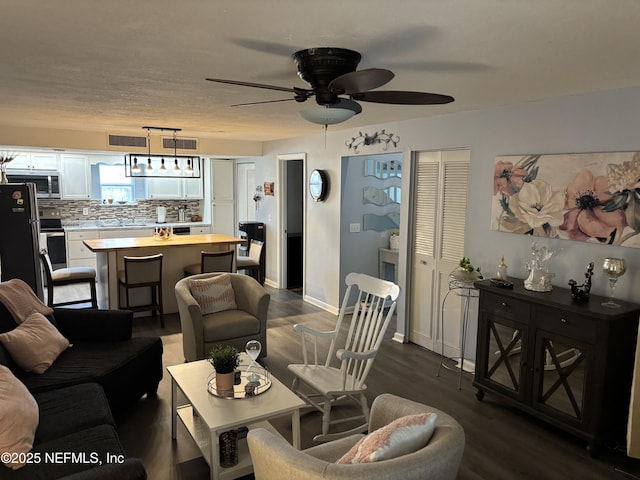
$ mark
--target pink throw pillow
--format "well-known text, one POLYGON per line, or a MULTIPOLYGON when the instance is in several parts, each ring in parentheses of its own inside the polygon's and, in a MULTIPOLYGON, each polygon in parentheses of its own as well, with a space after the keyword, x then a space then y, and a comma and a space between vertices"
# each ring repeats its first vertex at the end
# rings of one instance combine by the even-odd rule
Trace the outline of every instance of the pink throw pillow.
POLYGON ((16 470, 24 466, 20 461, 32 449, 36 430, 39 422, 39 411, 37 403, 29 391, 13 374, 7 367, 0 365, 0 415, 0 452, 12 454, 5 462, 4 455, 2 460, 4 465, 11 469, 16 470))
POLYGON ((437 417, 436 413, 426 413, 401 417, 362 438, 344 455, 335 463, 340 464, 350 464, 369 463, 398 457, 418 450, 426 446, 433 434, 437 417))
POLYGON ((236 309, 235 294, 231 282, 231 278, 229 274, 222 274, 208 278, 191 280, 189 283, 191 294, 201 307, 202 314, 207 314, 236 309))
POLYGON ((69 346, 69 342, 45 316, 34 311, 25 321, 12 330, 0 335, 0 341, 7 350, 12 358, 20 367, 26 371, 40 374, 45 372, 65 349, 69 346))

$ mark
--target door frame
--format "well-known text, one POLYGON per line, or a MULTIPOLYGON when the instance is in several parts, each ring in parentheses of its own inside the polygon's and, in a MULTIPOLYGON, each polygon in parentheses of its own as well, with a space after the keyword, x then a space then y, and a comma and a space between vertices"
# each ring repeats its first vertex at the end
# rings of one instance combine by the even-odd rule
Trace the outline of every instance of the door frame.
MULTIPOLYGON (((286 238, 287 220, 286 195, 285 191, 287 178, 286 175, 286 162, 294 160, 302 160, 303 164, 303 179, 307 179, 307 170, 306 153, 294 153, 277 155, 277 173, 276 194, 277 204, 276 233, 277 287, 281 289, 286 289, 287 285, 287 245, 286 238)), ((302 247, 303 251, 302 296, 304 299, 306 292, 306 234, 305 236, 307 221, 307 190, 306 186, 303 190, 302 200, 303 202, 303 243, 302 247)))

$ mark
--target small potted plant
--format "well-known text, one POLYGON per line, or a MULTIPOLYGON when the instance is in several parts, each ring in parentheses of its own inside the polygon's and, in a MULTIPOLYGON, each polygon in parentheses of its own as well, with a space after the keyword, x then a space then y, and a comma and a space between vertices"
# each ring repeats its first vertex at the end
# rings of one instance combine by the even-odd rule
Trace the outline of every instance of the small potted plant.
POLYGON ((450 275, 451 278, 466 285, 471 285, 477 280, 483 279, 483 275, 481 274, 480 267, 475 268, 468 257, 463 257, 460 261, 457 269, 453 271, 450 275))
POLYGON ((230 345, 215 344, 209 353, 209 361, 213 366, 216 372, 216 385, 218 391, 233 391, 234 385, 234 373, 239 364, 239 358, 240 354, 238 349, 230 345))

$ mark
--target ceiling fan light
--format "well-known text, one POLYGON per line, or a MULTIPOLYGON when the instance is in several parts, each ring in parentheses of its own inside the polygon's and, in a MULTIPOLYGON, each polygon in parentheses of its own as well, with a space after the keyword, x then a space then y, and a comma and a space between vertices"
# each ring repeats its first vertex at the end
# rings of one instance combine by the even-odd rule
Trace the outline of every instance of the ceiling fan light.
POLYGON ((324 125, 331 125, 341 123, 351 118, 355 113, 353 110, 341 108, 323 107, 319 107, 317 108, 307 109, 299 112, 302 117, 309 122, 324 125))

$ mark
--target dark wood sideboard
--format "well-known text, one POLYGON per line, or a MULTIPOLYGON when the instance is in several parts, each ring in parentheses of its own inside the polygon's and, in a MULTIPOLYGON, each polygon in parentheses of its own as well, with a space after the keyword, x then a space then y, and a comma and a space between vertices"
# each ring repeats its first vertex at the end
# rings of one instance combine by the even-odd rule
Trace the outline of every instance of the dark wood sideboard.
POLYGON ((512 278, 513 289, 493 287, 488 279, 474 283, 480 292, 475 378, 473 384, 481 401, 486 393, 495 394, 508 403, 542 420, 586 440, 590 454, 594 453, 603 440, 613 438, 624 443, 626 431, 640 309, 640 305, 616 300, 621 308, 608 308, 600 305, 607 298, 593 295, 587 302, 577 302, 572 299, 569 289, 554 287, 551 292, 534 292, 524 289, 522 280, 512 278))

